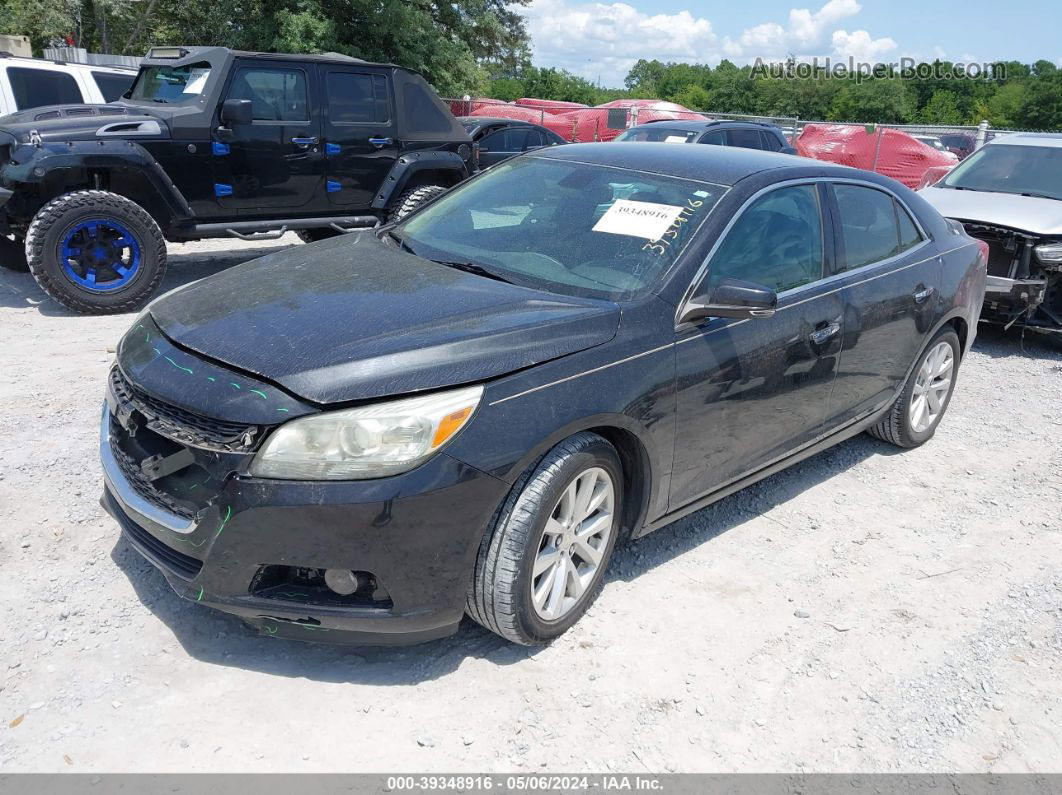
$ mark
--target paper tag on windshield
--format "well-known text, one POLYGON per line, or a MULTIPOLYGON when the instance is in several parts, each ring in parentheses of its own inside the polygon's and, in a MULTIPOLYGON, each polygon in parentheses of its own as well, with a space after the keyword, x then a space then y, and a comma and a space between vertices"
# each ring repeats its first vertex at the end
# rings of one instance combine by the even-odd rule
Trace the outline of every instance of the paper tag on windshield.
POLYGON ((593 227, 593 231, 637 237, 649 240, 657 240, 666 232, 682 211, 683 207, 654 203, 617 199, 597 222, 593 227))
POLYGON ((210 68, 194 68, 189 71, 188 80, 182 92, 186 94, 198 94, 202 92, 210 72, 210 68))
POLYGON ((664 138, 664 143, 686 143, 687 137, 683 135, 670 135, 664 138))

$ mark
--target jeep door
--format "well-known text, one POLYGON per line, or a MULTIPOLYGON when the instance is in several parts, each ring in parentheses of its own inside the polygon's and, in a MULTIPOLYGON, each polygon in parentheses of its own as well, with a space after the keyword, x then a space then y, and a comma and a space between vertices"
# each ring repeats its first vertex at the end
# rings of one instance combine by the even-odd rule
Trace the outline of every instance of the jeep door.
POLYGON ((247 124, 234 124, 214 141, 213 148, 215 194, 221 207, 250 211, 262 209, 300 208, 311 202, 323 188, 323 160, 320 143, 320 124, 315 93, 315 65, 256 59, 237 62, 223 98, 251 100, 253 120, 247 124))
POLYGON ((376 193, 384 183, 398 155, 398 146, 390 79, 386 73, 345 65, 321 66, 325 109, 326 190, 331 204, 370 207, 376 193))
POLYGON ((809 181, 767 188, 747 201, 708 257, 707 271, 694 280, 689 294, 716 286, 724 279, 741 279, 775 289, 779 298, 774 316, 743 319, 710 318, 694 326, 680 327, 676 333, 676 439, 669 506, 672 511, 769 464, 815 439, 821 433, 837 368, 843 310, 842 301, 827 281, 833 250, 833 236, 824 186, 809 181))

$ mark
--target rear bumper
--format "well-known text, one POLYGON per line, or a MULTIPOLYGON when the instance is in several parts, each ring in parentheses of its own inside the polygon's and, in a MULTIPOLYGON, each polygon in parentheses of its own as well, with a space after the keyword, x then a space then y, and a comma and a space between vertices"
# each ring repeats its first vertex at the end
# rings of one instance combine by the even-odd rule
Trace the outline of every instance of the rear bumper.
POLYGON ((464 614, 465 594, 482 534, 509 485, 441 453, 405 475, 370 481, 315 483, 233 477, 211 505, 190 521, 161 510, 137 494, 118 466, 110 447, 108 411, 105 407, 100 439, 100 452, 105 482, 101 504, 120 526, 129 544, 162 572, 173 589, 181 597, 237 616, 266 636, 367 645, 411 644, 453 634, 464 614), (373 573, 390 598, 389 606, 316 603, 299 594, 260 596, 253 590, 264 566, 348 569, 373 573))

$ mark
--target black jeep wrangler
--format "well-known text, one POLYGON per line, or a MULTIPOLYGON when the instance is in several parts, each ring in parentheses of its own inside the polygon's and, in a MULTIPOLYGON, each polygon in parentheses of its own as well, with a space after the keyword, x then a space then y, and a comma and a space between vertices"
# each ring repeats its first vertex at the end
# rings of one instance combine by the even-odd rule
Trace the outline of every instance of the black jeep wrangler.
POLYGON ((472 167, 471 139, 420 75, 395 65, 374 64, 339 55, 284 55, 238 52, 223 48, 157 47, 150 51, 129 93, 113 104, 48 106, 0 118, 0 264, 29 270, 47 293, 67 307, 85 313, 120 313, 143 306, 161 282, 166 264, 165 242, 229 236, 250 240, 277 237, 290 229, 309 241, 396 219, 468 176, 472 167))

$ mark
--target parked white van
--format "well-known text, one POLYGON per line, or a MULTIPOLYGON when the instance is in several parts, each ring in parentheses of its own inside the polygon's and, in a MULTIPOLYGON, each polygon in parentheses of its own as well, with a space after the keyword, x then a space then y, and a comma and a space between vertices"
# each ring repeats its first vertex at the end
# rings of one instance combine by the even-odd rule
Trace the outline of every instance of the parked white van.
POLYGON ((41 106, 62 104, 105 103, 118 99, 129 89, 137 73, 135 68, 69 63, 14 56, 0 52, 0 117, 18 111, 41 106))

